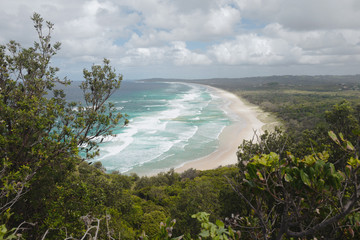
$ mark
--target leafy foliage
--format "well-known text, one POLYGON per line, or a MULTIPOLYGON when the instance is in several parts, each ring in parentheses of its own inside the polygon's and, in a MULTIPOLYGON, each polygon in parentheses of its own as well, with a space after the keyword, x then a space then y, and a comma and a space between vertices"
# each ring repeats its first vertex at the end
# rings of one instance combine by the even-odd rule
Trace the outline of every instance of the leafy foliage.
POLYGON ((200 232, 199 236, 203 239, 225 240, 232 239, 239 239, 240 235, 240 232, 235 233, 231 228, 232 227, 225 228, 225 224, 221 221, 217 219, 215 224, 209 221, 209 214, 205 212, 200 212, 191 216, 193 217, 191 218, 196 218, 201 224, 202 231, 200 232))
MULTIPOLYGON (((265 134, 262 143, 243 142, 244 151, 239 154, 239 168, 244 178, 237 183, 231 182, 234 189, 251 209, 250 216, 237 220, 235 225, 240 228, 252 226, 254 230, 248 231, 250 237, 267 239, 274 238, 279 239, 284 236, 291 237, 304 237, 308 236, 319 237, 354 237, 355 232, 359 231, 358 222, 354 225, 349 223, 354 216, 358 216, 360 182, 358 178, 360 166, 358 158, 360 134, 357 138, 357 143, 353 144, 344 138, 343 134, 339 133, 338 137, 334 132, 329 131, 329 136, 347 158, 347 162, 340 164, 334 158, 334 150, 331 154, 326 151, 315 153, 301 157, 297 157, 288 152, 284 155, 273 152, 255 153, 250 159, 241 157, 253 149, 258 150, 260 145, 267 141, 281 141, 281 138, 266 138, 271 135, 265 134), (256 146, 251 148, 252 144, 256 146)), ((359 127, 352 124, 352 129, 359 127)))
POLYGON ((108 60, 104 60, 104 66, 93 65, 92 71, 84 70, 85 81, 82 86, 85 96, 86 107, 76 103, 66 103, 64 92, 56 88, 57 84, 67 85, 71 83, 67 79, 61 80, 55 75, 59 69, 50 65, 51 59, 60 49, 61 43, 51 43, 51 34, 53 30, 53 23, 45 22, 36 12, 32 18, 39 40, 31 48, 22 48, 20 44, 12 41, 6 46, 0 46, 0 64, 1 68, 0 91, 0 136, 1 182, 0 209, 2 214, 10 209, 15 213, 8 224, 13 225, 20 224, 20 221, 39 222, 47 218, 46 200, 54 199, 57 189, 62 188, 68 177, 83 160, 78 153, 85 151, 87 160, 97 154, 97 138, 106 136, 111 134, 111 129, 124 117, 120 114, 112 115, 113 107, 110 103, 107 107, 104 103, 120 85, 122 75, 118 76, 110 66, 108 60))

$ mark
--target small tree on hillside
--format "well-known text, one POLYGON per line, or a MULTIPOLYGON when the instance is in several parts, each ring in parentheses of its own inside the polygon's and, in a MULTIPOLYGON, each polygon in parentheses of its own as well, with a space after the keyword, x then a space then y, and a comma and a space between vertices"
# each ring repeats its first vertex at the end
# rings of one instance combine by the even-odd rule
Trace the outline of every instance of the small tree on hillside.
POLYGON ((100 138, 112 134, 111 130, 124 116, 117 112, 112 104, 106 102, 111 95, 120 87, 122 76, 116 74, 109 61, 105 59, 102 66, 94 65, 90 71, 84 70, 85 81, 80 85, 84 93, 85 105, 77 103, 68 103, 62 90, 57 89, 58 85, 70 85, 68 79, 61 80, 55 75, 60 69, 51 65, 51 59, 60 49, 61 44, 51 42, 51 35, 53 28, 53 23, 45 22, 36 12, 32 18, 39 40, 31 48, 24 48, 17 42, 11 41, 6 45, 0 45, 0 182, 0 216, 8 229, 17 226, 23 221, 39 221, 44 213, 43 205, 46 200, 51 201, 51 193, 56 185, 65 179, 69 173, 75 170, 77 165, 82 161, 94 157, 98 152, 97 146, 100 138), (82 158, 78 154, 83 151, 82 158), (12 212, 15 216, 10 218, 12 212))

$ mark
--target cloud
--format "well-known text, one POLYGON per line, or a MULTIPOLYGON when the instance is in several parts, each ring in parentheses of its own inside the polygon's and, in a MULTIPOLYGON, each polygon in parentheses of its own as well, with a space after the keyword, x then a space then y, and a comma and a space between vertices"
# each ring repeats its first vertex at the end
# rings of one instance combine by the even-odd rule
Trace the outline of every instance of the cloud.
POLYGON ((360 2, 356 0, 344 0, 340 1, 336 0, 304 0, 300 1, 292 0, 234 0, 234 3, 242 10, 244 17, 254 21, 263 23, 276 22, 287 28, 301 31, 325 29, 339 29, 343 28, 350 29, 354 29, 359 28, 360 24, 360 2))
POLYGON ((213 45, 209 52, 220 64, 239 65, 282 65, 286 64, 290 65, 297 64, 332 64, 347 63, 353 61, 358 61, 360 54, 360 31, 344 29, 322 30, 296 31, 285 27, 278 23, 271 23, 257 33, 237 35, 234 40, 223 41, 222 43, 213 45))
MULTIPOLYGON (((240 21, 240 14, 238 10, 228 5, 220 5, 215 8, 195 8, 189 11, 183 11, 183 7, 175 5, 166 4, 162 7, 156 7, 156 10, 148 6, 149 3, 137 9, 143 18, 138 29, 142 34, 133 33, 128 43, 128 46, 135 47, 155 46, 162 43, 172 41, 190 41, 199 40, 204 41, 220 39, 226 36, 230 36, 234 33, 236 24, 240 21)), ((138 6, 134 3, 134 7, 138 6)))
POLYGON ((355 60, 359 57, 350 57, 353 56, 360 56, 360 31, 356 30, 342 29, 322 30, 298 31, 287 29, 279 24, 270 24, 264 28, 263 32, 266 36, 270 36, 274 39, 280 39, 301 49, 301 54, 298 60, 299 63, 320 64, 322 63, 327 64, 332 62, 337 63, 344 61, 345 64, 349 61, 355 60))
POLYGON ((290 44, 282 39, 277 39, 259 36, 255 34, 247 34, 243 35, 237 36, 235 40, 225 42, 213 46, 209 53, 213 55, 220 64, 240 65, 244 64, 249 65, 249 64, 260 65, 273 65, 291 63, 301 55, 301 49, 298 47, 290 44))
POLYGON ((125 54, 126 56, 120 59, 120 63, 124 65, 132 66, 141 65, 160 65, 158 64, 166 65, 170 63, 174 64, 178 66, 189 65, 207 65, 211 63, 211 61, 206 55, 197 53, 189 50, 184 42, 178 41, 176 42, 171 42, 170 45, 162 47, 135 48, 128 50, 125 54))
POLYGON ((212 62, 211 61, 206 55, 193 52, 188 49, 187 48, 185 43, 183 42, 173 42, 172 51, 174 58, 174 63, 177 65, 208 65, 212 62))
POLYGON ((304 74, 313 73, 315 68, 318 72, 329 73, 329 65, 333 71, 342 72, 357 73, 360 59, 360 0, 302 0, 185 0, 181 1, 163 0, 55 0, 51 1, 39 0, 2 0, 0 4, 0 43, 3 44, 14 38, 28 47, 36 38, 30 18, 33 12, 38 12, 46 19, 55 23, 54 40, 62 42, 62 50, 58 56, 63 67, 71 69, 82 68, 84 64, 100 63, 103 57, 110 58, 119 70, 140 66, 138 71, 131 70, 131 79, 141 75, 141 69, 150 69, 159 74, 163 71, 172 71, 177 74, 187 71, 186 76, 193 74, 197 76, 208 74, 224 74, 236 77, 242 74, 274 73, 278 74, 287 73, 292 69, 298 74, 302 69, 304 74), (243 70, 244 65, 248 69, 252 69, 253 73, 243 70))

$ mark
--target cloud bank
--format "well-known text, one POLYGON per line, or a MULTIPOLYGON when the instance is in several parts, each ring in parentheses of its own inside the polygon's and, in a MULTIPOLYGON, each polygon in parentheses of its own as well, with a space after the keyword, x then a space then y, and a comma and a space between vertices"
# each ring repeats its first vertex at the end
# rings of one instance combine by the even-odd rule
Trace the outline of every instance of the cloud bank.
POLYGON ((4 44, 13 38, 25 45, 30 45, 36 38, 30 18, 33 12, 37 12, 55 24, 54 40, 62 42, 62 49, 55 61, 61 68, 63 74, 76 79, 80 78, 82 68, 101 61, 105 57, 111 59, 113 66, 127 78, 135 79, 156 77, 189 78, 222 77, 236 77, 287 74, 358 74, 360 59, 360 2, 356 0, 305 0, 301 1, 289 0, 199 0, 195 1, 185 0, 181 1, 163 0, 79 0, 75 1, 63 0, 46 1, 42 0, 5 0, 0 2, 0 43, 4 44))

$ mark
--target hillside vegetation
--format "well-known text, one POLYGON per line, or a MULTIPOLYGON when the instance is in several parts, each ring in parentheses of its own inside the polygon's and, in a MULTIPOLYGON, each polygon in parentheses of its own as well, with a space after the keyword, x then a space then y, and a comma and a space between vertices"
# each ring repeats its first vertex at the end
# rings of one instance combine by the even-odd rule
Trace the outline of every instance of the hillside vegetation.
POLYGON ((0 239, 306 239, 345 239, 360 238, 360 128, 359 85, 358 76, 330 77, 292 76, 240 79, 217 79, 197 81, 233 91, 249 101, 273 113, 283 121, 285 128, 257 136, 258 141, 246 141, 239 143, 238 164, 207 171, 188 170, 181 174, 171 171, 150 177, 126 176, 116 172, 108 173, 99 162, 88 164, 97 153, 98 137, 110 135, 112 127, 118 124, 128 124, 125 115, 111 115, 113 106, 106 101, 119 86, 123 76, 116 74, 106 58, 102 65, 95 65, 89 70, 84 70, 84 81, 81 86, 85 99, 83 104, 67 102, 63 91, 56 89, 57 84, 70 84, 56 77, 57 68, 51 66, 51 59, 60 48, 60 43, 51 43, 52 24, 44 22, 38 14, 34 14, 33 21, 40 39, 33 47, 25 48, 13 41, 6 46, 0 46, 0 202, 0 239))

